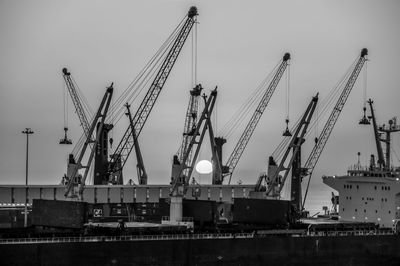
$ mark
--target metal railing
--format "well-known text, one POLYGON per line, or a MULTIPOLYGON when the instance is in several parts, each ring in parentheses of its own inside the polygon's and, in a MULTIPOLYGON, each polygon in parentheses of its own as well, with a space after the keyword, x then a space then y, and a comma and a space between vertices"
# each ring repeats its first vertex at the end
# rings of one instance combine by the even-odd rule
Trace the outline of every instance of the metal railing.
POLYGON ((233 234, 227 233, 225 234, 182 234, 160 235, 144 235, 138 236, 134 235, 124 236, 101 236, 79 237, 63 237, 41 238, 18 238, 0 239, 0 244, 13 244, 46 243, 85 242, 93 242, 116 241, 148 241, 157 240, 155 241, 164 240, 174 240, 197 239, 216 239, 251 238, 255 237, 253 233, 241 233, 233 234))
POLYGON ((307 234, 303 235, 300 236, 303 237, 310 237, 329 236, 333 236, 331 237, 338 236, 362 236, 383 235, 394 235, 394 232, 390 230, 357 230, 353 231, 325 231, 311 232, 307 232, 307 234))
MULTIPOLYGON (((253 232, 251 233, 240 233, 198 234, 181 234, 159 235, 146 235, 108 236, 99 236, 77 237, 63 237, 41 238, 18 238, 0 239, 0 244, 24 244, 47 243, 58 243, 81 242, 104 242, 127 241, 149 241, 172 240, 218 239, 233 239, 248 238, 263 237, 277 235, 282 235, 282 232, 274 234, 263 234, 265 233, 257 234, 253 232)), ((309 232, 305 231, 302 233, 289 234, 288 237, 313 237, 336 236, 360 236, 383 235, 394 235, 393 231, 387 230, 377 230, 373 231, 363 230, 358 231, 329 231, 309 232)))

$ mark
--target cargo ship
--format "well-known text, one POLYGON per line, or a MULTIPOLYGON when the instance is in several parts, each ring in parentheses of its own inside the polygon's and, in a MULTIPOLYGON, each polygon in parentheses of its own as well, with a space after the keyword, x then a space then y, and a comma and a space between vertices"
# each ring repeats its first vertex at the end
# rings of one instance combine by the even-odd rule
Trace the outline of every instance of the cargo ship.
MULTIPOLYGON (((398 167, 393 170, 379 159, 377 168, 373 163, 368 171, 350 171, 347 177, 324 177, 324 182, 339 191, 341 201, 337 220, 330 216, 316 218, 308 217, 302 201, 301 182, 314 168, 345 102, 366 60, 368 50, 363 48, 338 101, 315 147, 305 167, 301 167, 301 148, 318 101, 318 94, 312 98, 304 114, 291 131, 287 125, 284 135, 287 139, 283 157, 276 161, 271 155, 268 164, 268 173, 261 175, 255 185, 230 185, 230 178, 258 122, 288 65, 291 55, 285 53, 276 70, 259 104, 226 164, 222 165, 222 146, 227 140, 215 137, 210 119, 217 94, 216 88, 208 95, 201 95, 202 87, 199 83, 191 90, 181 148, 174 157, 170 185, 148 185, 146 173, 138 142, 138 137, 192 28, 196 23, 197 9, 193 6, 170 38, 159 55, 166 55, 157 73, 153 73, 155 78, 134 117, 130 114, 129 103, 125 105, 130 124, 113 154, 109 156, 109 132, 114 126, 106 120, 113 92, 113 83, 108 87, 93 120, 90 124, 76 92, 74 82, 67 68, 61 70, 83 128, 85 141, 78 154, 69 156, 67 172, 60 185, 0 186, 0 251, 3 256, 0 264, 9 265, 311 265, 317 264, 334 265, 398 265, 400 261, 397 216, 392 203, 397 204, 398 167), (212 146, 213 169, 211 185, 198 185, 195 180, 189 184, 202 141, 208 130, 212 146), (393 192, 389 201, 381 195, 348 203, 342 198, 360 197, 351 189, 361 189, 368 195, 372 182, 364 182, 377 177, 386 179, 375 182, 374 189, 382 188, 382 192, 393 192), (124 186, 122 171, 127 158, 134 149, 137 157, 138 185, 130 181, 124 186), (364 210, 365 215, 356 215, 349 210, 358 209, 379 197, 383 200, 379 212, 388 212, 389 215, 370 216, 372 209, 364 210), (287 179, 291 179, 291 200, 282 200, 281 193, 287 179), (93 185, 85 184, 90 165, 94 165, 93 185), (199 113, 197 101, 202 97, 205 103, 204 110, 199 113), (369 176, 360 182, 357 178, 365 175, 369 176), (229 176, 229 181, 223 179, 229 176)), ((60 144, 71 144, 65 127, 65 135, 60 144)), ((393 120, 389 130, 398 129, 393 120)), ((370 204, 371 208, 378 208, 377 205, 370 204)))

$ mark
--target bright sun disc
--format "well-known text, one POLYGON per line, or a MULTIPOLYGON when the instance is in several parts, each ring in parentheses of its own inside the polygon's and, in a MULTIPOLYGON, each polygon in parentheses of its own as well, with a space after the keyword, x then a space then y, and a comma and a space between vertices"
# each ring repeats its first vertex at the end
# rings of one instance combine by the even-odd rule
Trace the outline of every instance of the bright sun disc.
POLYGON ((197 163, 195 168, 198 173, 201 174, 208 174, 212 172, 212 163, 210 161, 206 160, 202 160, 197 163))

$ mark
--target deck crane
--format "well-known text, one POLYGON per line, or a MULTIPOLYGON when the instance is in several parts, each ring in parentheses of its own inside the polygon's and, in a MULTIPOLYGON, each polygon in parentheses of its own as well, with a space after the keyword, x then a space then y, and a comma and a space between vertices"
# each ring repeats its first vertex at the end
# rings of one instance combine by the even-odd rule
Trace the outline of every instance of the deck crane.
POLYGON ((391 144, 391 133, 400 131, 400 127, 397 123, 397 119, 395 117, 388 121, 388 125, 382 125, 378 126, 377 123, 373 106, 373 101, 369 98, 368 103, 370 106, 371 116, 367 117, 372 119, 372 123, 374 131, 375 142, 377 147, 378 159, 377 163, 378 163, 380 169, 387 171, 392 171, 391 166, 390 160, 391 144), (381 142, 385 143, 386 147, 385 156, 384 155, 382 146, 381 142), (381 138, 381 134, 385 132, 386 138, 381 138))
MULTIPOLYGON (((263 95, 257 107, 247 125, 244 131, 239 139, 226 164, 222 168, 222 175, 217 176, 213 177, 213 184, 222 184, 225 176, 230 175, 228 184, 230 184, 232 175, 236 167, 238 162, 244 151, 258 123, 270 100, 281 78, 285 71, 291 57, 289 53, 285 53, 279 66, 267 89, 263 95)), ((216 140, 221 142, 221 139, 216 140)))
POLYGON ((113 92, 113 83, 107 89, 104 95, 97 112, 91 124, 87 135, 86 140, 80 152, 77 162, 73 166, 71 174, 69 178, 65 193, 65 197, 77 197, 82 201, 83 192, 86 180, 91 163, 95 154, 96 149, 91 149, 89 156, 88 156, 86 165, 83 165, 82 162, 84 156, 89 145, 89 144, 93 144, 93 146, 97 146, 99 143, 102 130, 105 123, 106 116, 110 105, 113 92), (93 132, 97 127, 97 132, 95 140, 92 138, 93 132), (79 174, 79 169, 85 169, 83 176, 79 174), (77 187, 77 191, 76 192, 75 187, 77 187))
POLYGON ((188 146, 193 135, 196 129, 196 125, 198 117, 198 101, 201 94, 202 88, 201 84, 197 84, 194 88, 190 90, 190 97, 189 102, 186 113, 185 120, 183 136, 182 142, 180 147, 178 151, 178 158, 180 163, 183 164, 190 165, 191 162, 192 152, 190 151, 186 161, 183 161, 185 156, 185 151, 187 151, 188 146))
POLYGON ((179 33, 163 62, 144 98, 132 119, 134 127, 129 126, 125 132, 113 155, 112 154, 109 166, 109 176, 103 178, 107 178, 118 179, 117 183, 122 184, 122 175, 115 174, 121 172, 133 148, 135 140, 132 129, 135 128, 136 138, 138 138, 149 115, 171 71, 193 26, 196 22, 197 8, 193 6, 189 9, 186 20, 181 28, 179 33))
MULTIPOLYGON (((90 127, 89 120, 85 111, 82 104, 73 80, 70 73, 67 68, 63 68, 62 71, 63 77, 73 103, 81 125, 83 129, 85 137, 89 138, 90 127)), ((76 165, 75 159, 73 154, 71 153, 69 156, 68 162, 67 173, 66 178, 70 180, 72 176, 72 172, 74 168, 76 165)), ((66 130, 64 128, 65 132, 66 134, 66 130)), ((92 145, 91 148, 92 150, 92 145)))
MULTIPOLYGON (((305 135, 318 102, 318 94, 313 97, 301 119, 292 136, 289 144, 286 149, 284 154, 278 166, 271 157, 270 160, 268 170, 268 174, 269 184, 266 190, 266 197, 279 198, 284 185, 290 170, 291 170, 293 162, 300 151, 300 148, 304 140, 305 135), (288 158, 290 151, 292 151, 292 155, 287 166, 284 165, 288 158), (280 172, 285 171, 284 175, 280 177, 280 172)), ((255 191, 260 191, 260 189, 256 187, 255 191)), ((261 182, 257 182, 257 185, 262 183, 261 182)))
POLYGON ((193 134, 190 136, 190 140, 185 150, 183 152, 182 150, 183 156, 182 162, 188 162, 188 159, 192 151, 193 146, 196 144, 197 146, 190 164, 180 163, 177 159, 177 155, 174 156, 174 160, 172 168, 171 181, 172 179, 170 196, 171 200, 170 209, 170 221, 173 223, 182 221, 182 201, 185 194, 186 194, 190 178, 194 168, 194 165, 197 159, 206 131, 212 131, 211 120, 211 115, 216 101, 217 93, 217 88, 215 88, 208 98, 203 94, 205 105, 201 115, 196 125, 195 125, 193 134), (188 168, 187 174, 183 171, 188 168))
POLYGON ((378 128, 374 111, 373 106, 373 102, 370 98, 368 102, 368 103, 370 107, 372 123, 373 123, 374 134, 376 146, 377 147, 378 161, 377 161, 379 168, 384 169, 386 166, 381 143, 382 140, 378 131, 378 128))
MULTIPOLYGON (((102 180, 99 178, 101 174, 107 171, 108 149, 108 132, 113 128, 113 124, 104 124, 101 131, 99 132, 100 138, 99 145, 96 146, 97 151, 95 155, 94 170, 94 174, 93 183, 96 185, 102 184, 102 180)), ((88 113, 89 107, 86 106, 86 113, 82 103, 81 98, 78 93, 75 83, 70 73, 67 68, 63 68, 62 71, 64 80, 67 86, 69 92, 77 114, 84 133, 84 137, 89 138, 90 124, 88 117, 88 113)), ((71 171, 75 162, 76 164, 74 154, 69 155, 68 163, 67 178, 70 178, 71 171)), ((81 143, 78 143, 74 150, 79 151, 81 143)), ((92 150, 94 146, 90 143, 90 147, 92 150)))
POLYGON ((304 166, 303 177, 309 176, 307 187, 304 197, 302 207, 304 210, 304 206, 307 195, 310 182, 313 171, 324 148, 335 125, 343 108, 350 93, 362 69, 365 62, 367 61, 368 49, 363 48, 350 76, 349 77, 346 84, 343 89, 321 133, 320 134, 318 139, 316 139, 316 143, 307 160, 304 166))

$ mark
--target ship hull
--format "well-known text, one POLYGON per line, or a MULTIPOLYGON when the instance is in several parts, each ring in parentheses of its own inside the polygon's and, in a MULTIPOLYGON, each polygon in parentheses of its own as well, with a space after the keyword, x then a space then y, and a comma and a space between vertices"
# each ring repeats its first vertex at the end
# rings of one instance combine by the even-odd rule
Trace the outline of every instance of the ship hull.
POLYGON ((112 241, 79 242, 63 243, 36 243, 14 244, 0 244, 0 251, 2 255, 1 265, 400 265, 400 238, 395 235, 372 235, 370 236, 325 236, 311 237, 271 236, 248 238, 158 240, 112 241))

